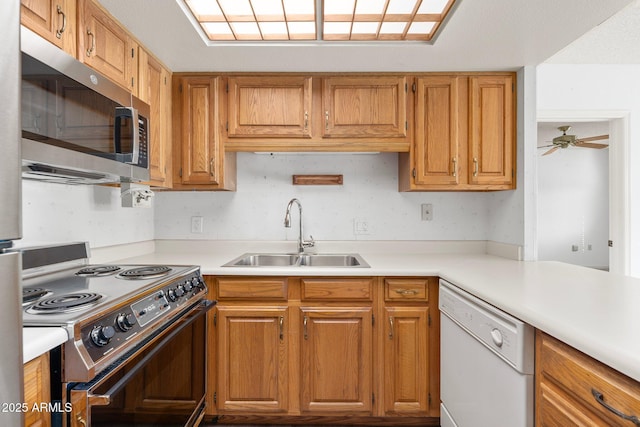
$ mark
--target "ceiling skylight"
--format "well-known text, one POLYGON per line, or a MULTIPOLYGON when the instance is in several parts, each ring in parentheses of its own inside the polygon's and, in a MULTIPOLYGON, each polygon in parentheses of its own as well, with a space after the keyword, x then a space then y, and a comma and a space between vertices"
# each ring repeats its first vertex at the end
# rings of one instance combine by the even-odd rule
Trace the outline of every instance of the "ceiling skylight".
POLYGON ((206 36, 211 41, 314 40, 337 41, 409 40, 430 41, 450 10, 455 0, 176 0, 186 5, 206 36))

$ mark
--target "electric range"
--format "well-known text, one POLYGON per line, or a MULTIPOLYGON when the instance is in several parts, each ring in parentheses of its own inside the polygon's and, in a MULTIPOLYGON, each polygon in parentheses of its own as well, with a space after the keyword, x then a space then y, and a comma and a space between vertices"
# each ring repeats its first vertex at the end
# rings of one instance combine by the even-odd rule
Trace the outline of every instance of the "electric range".
POLYGON ((89 248, 85 242, 62 245, 23 249, 23 327, 59 326, 66 329, 70 339, 64 344, 64 366, 63 381, 88 381, 119 359, 131 354, 197 305, 204 302, 207 290, 198 266, 160 265, 92 265, 88 263, 89 248))

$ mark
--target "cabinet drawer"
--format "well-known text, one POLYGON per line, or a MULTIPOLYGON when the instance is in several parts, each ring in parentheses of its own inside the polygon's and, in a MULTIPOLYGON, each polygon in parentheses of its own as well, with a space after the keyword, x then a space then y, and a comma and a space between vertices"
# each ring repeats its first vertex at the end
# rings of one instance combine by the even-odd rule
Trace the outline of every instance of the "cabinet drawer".
POLYGON ((536 374, 539 388, 538 393, 553 384, 557 386, 560 393, 596 414, 611 425, 631 425, 596 401, 595 393, 600 393, 603 401, 609 406, 625 414, 640 417, 640 383, 610 368, 569 346, 545 334, 538 332, 538 349, 536 374))
POLYGON ((329 279, 301 279, 302 289, 302 300, 325 301, 373 301, 373 278, 331 278, 329 279))
POLYGON ((428 302, 428 279, 385 279, 385 301, 402 301, 407 300, 428 302))
POLYGON ((237 278, 220 278, 216 279, 217 296, 218 300, 242 300, 249 299, 261 301, 272 301, 276 300, 281 301, 286 301, 288 296, 288 278, 255 278, 239 277, 237 278))

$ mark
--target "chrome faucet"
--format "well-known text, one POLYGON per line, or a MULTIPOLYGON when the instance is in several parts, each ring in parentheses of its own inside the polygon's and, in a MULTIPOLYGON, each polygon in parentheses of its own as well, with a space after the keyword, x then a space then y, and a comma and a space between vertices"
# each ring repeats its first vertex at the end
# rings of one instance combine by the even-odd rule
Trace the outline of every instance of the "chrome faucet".
POLYGON ((298 249, 298 253, 303 253, 306 247, 312 247, 316 244, 311 235, 310 237, 310 241, 305 241, 303 238, 303 215, 302 206, 300 202, 297 198, 292 198, 289 202, 287 206, 284 221, 284 226, 290 229, 291 225, 291 208, 294 203, 298 204, 299 212, 299 226, 298 249))

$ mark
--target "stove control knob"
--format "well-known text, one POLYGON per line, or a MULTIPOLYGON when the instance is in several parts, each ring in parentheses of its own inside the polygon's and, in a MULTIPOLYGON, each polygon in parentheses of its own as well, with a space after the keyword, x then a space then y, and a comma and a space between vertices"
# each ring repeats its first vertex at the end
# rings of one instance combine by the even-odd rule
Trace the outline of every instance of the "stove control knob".
POLYGON ((96 326, 91 332, 91 339, 96 346, 101 347, 109 343, 110 339, 115 335, 115 329, 111 326, 96 326))
POLYGON ((176 301, 177 298, 176 291, 175 289, 169 289, 167 293, 168 297, 169 300, 173 302, 176 301))
POLYGON ((185 293, 185 289, 183 285, 178 285, 177 289, 176 290, 176 294, 178 297, 182 297, 185 293))
POLYGON ((121 331, 125 332, 129 330, 136 324, 136 320, 135 316, 131 313, 125 314, 126 313, 122 313, 118 315, 116 319, 116 323, 121 331))
POLYGON ((186 292, 190 292, 191 291, 193 287, 190 280, 186 280, 184 284, 184 288, 186 292))

